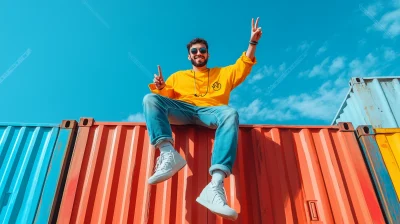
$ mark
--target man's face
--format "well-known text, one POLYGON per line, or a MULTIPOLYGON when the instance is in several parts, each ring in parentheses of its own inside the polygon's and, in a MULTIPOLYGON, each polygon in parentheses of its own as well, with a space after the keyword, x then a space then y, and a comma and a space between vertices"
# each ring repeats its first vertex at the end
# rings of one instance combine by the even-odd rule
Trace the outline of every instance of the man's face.
POLYGON ((200 43, 199 43, 191 46, 191 47, 189 50, 189 54, 188 58, 192 63, 195 67, 202 67, 206 65, 209 57, 207 49, 205 45, 200 43))

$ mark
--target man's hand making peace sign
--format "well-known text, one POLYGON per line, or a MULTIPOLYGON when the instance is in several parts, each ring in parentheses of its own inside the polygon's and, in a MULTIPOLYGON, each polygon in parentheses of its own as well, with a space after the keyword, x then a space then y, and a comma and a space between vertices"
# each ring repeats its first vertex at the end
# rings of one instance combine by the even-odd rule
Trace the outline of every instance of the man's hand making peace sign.
POLYGON ((252 19, 251 24, 251 35, 249 44, 250 44, 247 50, 246 55, 252 60, 254 60, 254 56, 256 48, 256 44, 257 45, 260 38, 261 38, 262 32, 261 27, 258 27, 258 24, 259 18, 257 18, 255 23, 254 24, 254 19, 252 19))
POLYGON ((261 27, 258 27, 258 24, 259 18, 257 18, 255 23, 254 25, 254 20, 253 18, 251 23, 252 25, 251 36, 250 41, 253 42, 258 42, 261 37, 262 33, 261 27))

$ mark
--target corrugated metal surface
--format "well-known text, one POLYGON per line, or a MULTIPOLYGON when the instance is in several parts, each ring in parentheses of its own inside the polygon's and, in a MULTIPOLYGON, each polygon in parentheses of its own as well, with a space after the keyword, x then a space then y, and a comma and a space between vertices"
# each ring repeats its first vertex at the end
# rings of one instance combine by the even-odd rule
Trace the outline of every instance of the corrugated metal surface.
POLYGON ((385 164, 388 170, 390 176, 395 188, 398 199, 400 201, 400 128, 392 128, 388 129, 375 129, 375 137, 385 164))
POLYGON ((381 77, 377 78, 352 78, 350 81, 350 89, 331 124, 336 124, 339 122, 351 122, 356 127, 363 125, 371 125, 375 128, 396 128, 400 127, 400 77, 381 77))
POLYGON ((64 157, 71 145, 76 124, 76 121, 64 121, 62 125, 46 124, 4 124, 0 123, 0 206, 1 210, 0 217, 0 223, 33 223, 35 219, 38 223, 48 223, 54 211, 53 200, 59 196, 56 192, 60 189, 59 182, 62 171, 58 168, 65 165, 60 157, 64 157))
MULTIPOLYGON (((313 127, 240 126, 238 158, 234 166, 233 175, 224 183, 229 203, 239 212, 238 223, 384 223, 384 219, 365 164, 352 126, 346 123, 339 126, 313 127)), ((155 160, 159 153, 149 146, 148 132, 144 124, 95 122, 91 119, 82 118, 80 123, 80 127, 58 217, 58 223, 226 223, 232 223, 217 216, 195 202, 196 198, 210 180, 208 172, 215 132, 209 129, 193 126, 172 126, 175 141, 175 147, 186 159, 189 164, 170 180, 155 186, 147 185, 147 179, 152 173, 155 160)))
POLYGON ((357 129, 358 137, 371 174, 378 193, 380 202, 386 217, 389 222, 395 224, 400 223, 400 209, 399 194, 400 180, 399 171, 400 139, 400 129, 375 129, 371 126, 359 126, 357 129))

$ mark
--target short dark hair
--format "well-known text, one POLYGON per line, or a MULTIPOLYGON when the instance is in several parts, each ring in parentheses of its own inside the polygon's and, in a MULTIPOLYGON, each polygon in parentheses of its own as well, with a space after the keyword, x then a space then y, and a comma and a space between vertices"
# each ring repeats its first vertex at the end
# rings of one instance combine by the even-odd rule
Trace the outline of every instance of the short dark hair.
POLYGON ((200 44, 204 44, 206 47, 208 51, 208 44, 206 40, 201 38, 196 38, 192 40, 187 44, 187 48, 188 52, 189 52, 192 45, 200 43, 200 44))

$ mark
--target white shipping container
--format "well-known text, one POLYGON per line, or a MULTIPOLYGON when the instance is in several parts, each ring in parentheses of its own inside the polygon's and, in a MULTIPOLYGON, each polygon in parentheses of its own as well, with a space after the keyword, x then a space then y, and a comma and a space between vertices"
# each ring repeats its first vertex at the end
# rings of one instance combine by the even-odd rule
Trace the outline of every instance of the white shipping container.
POLYGON ((392 76, 390 77, 373 77, 363 78, 355 77, 350 80, 350 88, 344 100, 332 122, 332 126, 340 122, 351 122, 355 128, 361 125, 371 125, 375 128, 395 128, 400 127, 400 76, 392 76))

